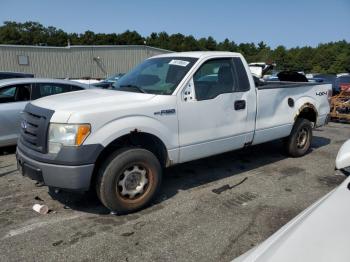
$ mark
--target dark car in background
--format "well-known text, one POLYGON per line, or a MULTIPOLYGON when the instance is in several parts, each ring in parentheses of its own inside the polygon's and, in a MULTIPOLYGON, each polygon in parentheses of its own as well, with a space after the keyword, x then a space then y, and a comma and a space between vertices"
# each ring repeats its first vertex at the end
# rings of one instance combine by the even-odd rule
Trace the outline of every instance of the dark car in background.
POLYGON ((319 80, 315 82, 319 82, 332 84, 332 88, 333 94, 336 94, 336 88, 335 84, 337 76, 333 74, 315 74, 314 73, 313 78, 319 80))
POLYGON ((343 87, 346 86, 350 86, 350 75, 341 75, 343 76, 338 76, 335 81, 335 92, 336 94, 340 92, 341 90, 342 85, 343 87))
POLYGON ((33 78, 34 76, 34 74, 25 73, 13 72, 0 72, 0 81, 1 79, 18 78, 33 78))
POLYGON ((120 73, 119 73, 110 76, 104 80, 103 80, 100 82, 93 84, 93 86, 105 89, 112 88, 113 88, 113 84, 117 82, 124 74, 120 73))

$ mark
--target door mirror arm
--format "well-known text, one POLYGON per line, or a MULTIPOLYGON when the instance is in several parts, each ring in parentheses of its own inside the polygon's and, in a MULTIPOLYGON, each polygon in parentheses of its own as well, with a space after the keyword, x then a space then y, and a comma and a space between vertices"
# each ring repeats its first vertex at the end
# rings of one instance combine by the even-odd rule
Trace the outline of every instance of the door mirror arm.
POLYGON ((186 85, 182 92, 182 99, 184 102, 188 102, 195 101, 195 97, 194 84, 193 78, 191 78, 189 82, 186 85))

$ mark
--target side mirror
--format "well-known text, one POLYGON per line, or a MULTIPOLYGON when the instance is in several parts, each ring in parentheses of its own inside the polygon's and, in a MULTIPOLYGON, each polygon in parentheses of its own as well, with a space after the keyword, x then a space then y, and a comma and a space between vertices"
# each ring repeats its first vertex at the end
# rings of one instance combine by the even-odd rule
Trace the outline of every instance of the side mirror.
POLYGON ((186 85, 182 92, 182 99, 183 101, 188 102, 195 101, 194 82, 192 77, 191 79, 186 85))

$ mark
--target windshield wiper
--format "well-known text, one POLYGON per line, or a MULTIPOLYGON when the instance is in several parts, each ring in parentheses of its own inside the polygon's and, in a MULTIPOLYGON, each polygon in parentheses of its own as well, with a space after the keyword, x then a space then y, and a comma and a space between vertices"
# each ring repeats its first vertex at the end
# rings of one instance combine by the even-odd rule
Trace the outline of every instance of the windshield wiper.
POLYGON ((147 92, 143 89, 140 87, 136 85, 129 84, 127 85, 121 85, 120 88, 126 87, 127 88, 132 88, 136 89, 141 92, 147 94, 147 92))

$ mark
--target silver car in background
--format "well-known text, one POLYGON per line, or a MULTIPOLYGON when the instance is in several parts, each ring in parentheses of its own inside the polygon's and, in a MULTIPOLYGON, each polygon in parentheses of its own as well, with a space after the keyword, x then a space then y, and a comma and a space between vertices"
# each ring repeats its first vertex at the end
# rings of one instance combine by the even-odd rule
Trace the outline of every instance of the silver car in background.
POLYGON ((28 102, 43 97, 67 92, 83 90, 89 88, 89 86, 81 83, 65 80, 33 78, 18 78, 16 79, 10 79, 0 80, 0 147, 15 145, 17 141, 20 131, 20 114, 28 102))

